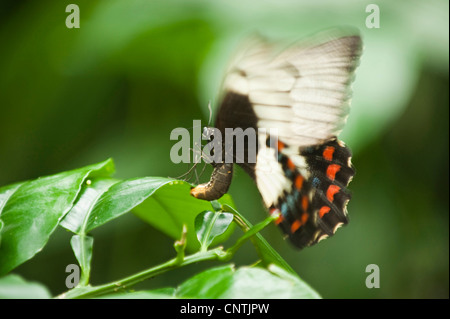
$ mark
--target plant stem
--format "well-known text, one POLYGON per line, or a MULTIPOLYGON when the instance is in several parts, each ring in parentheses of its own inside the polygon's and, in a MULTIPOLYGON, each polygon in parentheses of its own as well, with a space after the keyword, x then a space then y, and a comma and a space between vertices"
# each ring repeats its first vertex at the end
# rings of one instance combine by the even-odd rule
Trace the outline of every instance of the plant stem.
POLYGON ((266 218, 266 219, 250 228, 249 226, 236 215, 234 215, 236 221, 239 225, 245 232, 243 236, 239 238, 233 246, 228 249, 227 250, 227 255, 230 254, 231 256, 249 239, 250 239, 260 231, 275 220, 278 216, 270 216, 266 218))
POLYGON ((75 288, 57 297, 58 298, 70 299, 79 298, 91 298, 129 288, 137 283, 168 271, 201 261, 212 260, 220 260, 222 255, 225 255, 221 247, 204 252, 200 252, 187 256, 180 262, 179 258, 176 257, 164 263, 128 277, 103 285, 92 287, 85 287, 75 288))
POLYGON ((184 260, 185 256, 186 241, 187 231, 187 227, 184 223, 183 225, 182 232, 180 240, 176 241, 174 244, 174 248, 177 253, 176 260, 177 263, 181 263, 184 260))
POLYGON ((87 256, 85 241, 86 235, 84 232, 79 235, 80 237, 80 249, 81 257, 80 264, 82 272, 79 285, 85 286, 89 284, 90 274, 90 264, 86 263, 87 256))
MULTIPOLYGON (((262 261, 266 266, 271 263, 276 264, 294 275, 298 276, 296 273, 282 257, 270 246, 260 233, 257 233, 250 237, 250 238, 258 254, 262 261)), ((231 211, 234 215, 235 221, 244 232, 247 232, 253 227, 251 223, 244 218, 241 214, 232 207, 226 204, 225 203, 224 207, 227 211, 231 211)), ((268 218, 278 218, 274 215, 268 218)), ((265 221, 261 222, 264 223, 265 221)))
MULTIPOLYGON (((244 235, 238 239, 234 245, 224 252, 222 247, 210 250, 203 250, 188 256, 184 256, 184 251, 186 243, 186 226, 183 227, 181 239, 173 245, 177 253, 176 257, 164 263, 114 282, 98 286, 91 286, 77 287, 57 297, 66 299, 83 298, 89 298, 124 290, 142 281, 171 270, 192 264, 200 261, 213 260, 225 261, 231 259, 237 250, 249 239, 254 240, 254 235, 259 236, 258 232, 272 222, 278 216, 270 216, 257 225, 253 226, 247 221, 237 212, 232 208, 227 205, 229 209, 233 210, 235 221, 244 232, 244 235)), ((258 250, 258 244, 254 245, 258 250)))

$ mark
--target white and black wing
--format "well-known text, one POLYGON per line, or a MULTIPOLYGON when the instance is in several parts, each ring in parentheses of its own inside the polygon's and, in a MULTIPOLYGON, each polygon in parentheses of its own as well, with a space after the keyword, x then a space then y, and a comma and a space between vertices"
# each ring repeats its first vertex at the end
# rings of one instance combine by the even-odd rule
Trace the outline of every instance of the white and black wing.
POLYGON ((358 63, 361 52, 361 40, 354 30, 346 31, 340 29, 321 33, 306 41, 302 41, 277 54, 276 47, 260 39, 249 41, 247 49, 243 49, 240 54, 234 60, 224 81, 224 91, 247 96, 258 119, 257 127, 277 128, 280 139, 291 146, 307 146, 319 144, 340 133, 346 121, 349 110, 351 93, 350 84, 353 80, 353 74, 358 63))

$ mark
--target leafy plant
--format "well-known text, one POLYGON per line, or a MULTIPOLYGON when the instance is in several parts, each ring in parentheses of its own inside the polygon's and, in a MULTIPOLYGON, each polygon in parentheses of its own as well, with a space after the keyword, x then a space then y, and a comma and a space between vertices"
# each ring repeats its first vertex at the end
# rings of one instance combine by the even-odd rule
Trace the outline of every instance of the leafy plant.
POLYGON ((111 178, 114 171, 113 161, 109 159, 103 162, 66 172, 0 188, 0 277, 0 298, 51 298, 48 289, 41 284, 27 282, 17 275, 9 273, 18 266, 32 258, 44 248, 55 229, 60 226, 73 233, 70 244, 81 269, 81 273, 77 286, 55 297, 62 298, 89 298, 93 297, 120 298, 238 298, 242 297, 267 298, 320 298, 316 291, 304 283, 280 255, 264 239, 258 232, 278 217, 272 215, 253 227, 236 209, 230 196, 226 195, 218 201, 208 202, 195 199, 189 195, 190 184, 169 178, 149 177, 122 180, 111 178), (94 240, 89 232, 130 211, 149 224, 175 239, 174 248, 174 257, 168 261, 114 282, 93 286, 89 283, 94 240), (187 265, 209 260, 224 262, 223 266, 208 269, 186 280, 177 287, 143 291, 133 291, 132 286, 141 281, 187 265), (248 240, 252 241, 260 259, 256 265, 237 268, 230 262, 236 252, 248 240), (235 230, 235 224, 244 232, 233 244, 222 246, 235 230))

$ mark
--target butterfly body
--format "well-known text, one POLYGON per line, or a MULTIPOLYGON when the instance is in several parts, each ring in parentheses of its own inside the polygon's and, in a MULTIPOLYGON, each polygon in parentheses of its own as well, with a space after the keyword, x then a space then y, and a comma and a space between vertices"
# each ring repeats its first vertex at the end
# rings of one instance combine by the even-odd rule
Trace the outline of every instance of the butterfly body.
POLYGON ((214 169, 209 182, 199 185, 191 190, 191 195, 197 198, 210 201, 218 199, 224 195, 228 190, 231 184, 233 169, 233 163, 220 163, 218 164, 214 164, 214 169))
MULTIPOLYGON (((224 81, 224 93, 215 124, 223 136, 227 128, 266 129, 257 134, 256 161, 250 161, 248 156, 235 161, 253 178, 269 213, 280 213, 276 222, 296 247, 301 248, 312 245, 325 238, 333 235, 338 227, 348 223, 346 206, 351 196, 346 187, 355 173, 351 163, 351 150, 336 138, 346 121, 350 102, 350 85, 361 51, 361 41, 358 35, 330 32, 277 53, 271 45, 262 41, 249 44, 234 61, 224 81)), ((232 177, 232 163, 214 163, 214 170, 210 181, 191 190, 193 196, 207 200, 217 199, 227 191, 232 177)), ((223 154, 231 151, 224 143, 223 154)), ((246 140, 244 148, 249 149, 251 144, 246 140)))

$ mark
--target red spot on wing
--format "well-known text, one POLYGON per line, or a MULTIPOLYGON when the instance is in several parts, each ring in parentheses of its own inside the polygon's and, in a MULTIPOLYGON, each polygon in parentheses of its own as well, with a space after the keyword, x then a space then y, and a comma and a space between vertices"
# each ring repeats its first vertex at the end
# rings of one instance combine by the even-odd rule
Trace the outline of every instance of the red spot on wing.
POLYGON ((305 213, 304 213, 301 218, 301 221, 303 225, 306 224, 306 223, 309 218, 309 214, 305 213))
POLYGON ((328 187, 326 195, 328 200, 331 202, 333 202, 334 199, 334 195, 340 191, 340 187, 332 184, 328 187))
POLYGON ((302 175, 297 175, 296 179, 295 180, 295 186, 298 191, 300 191, 303 185, 304 179, 302 175))
POLYGON ((306 212, 308 208, 309 202, 308 198, 307 196, 303 196, 302 199, 302 208, 304 212, 306 212))
POLYGON ((292 223, 291 228, 291 233, 293 233, 297 231, 302 225, 305 225, 309 218, 309 214, 305 213, 301 216, 301 218, 300 220, 296 220, 292 223))
POLYGON ((278 151, 282 151, 284 149, 285 145, 284 143, 278 140, 277 147, 278 151))
POLYGON ((331 208, 327 206, 322 206, 319 211, 319 217, 321 218, 331 210, 331 208))
POLYGON ((292 223, 291 228, 291 233, 293 233, 298 230, 301 226, 302 224, 300 220, 296 220, 292 223))
POLYGON ((341 166, 337 164, 331 164, 327 167, 327 171, 326 174, 329 179, 333 181, 335 179, 336 173, 340 171, 341 166))
POLYGON ((296 167, 295 166, 295 165, 290 158, 287 158, 287 162, 286 163, 288 168, 292 171, 294 171, 296 167))
POLYGON ((284 219, 282 215, 280 215, 278 219, 275 220, 275 224, 278 225, 284 220, 284 219))
POLYGON ((328 161, 332 161, 333 157, 333 152, 334 154, 335 148, 332 146, 327 146, 323 152, 323 158, 328 161))

